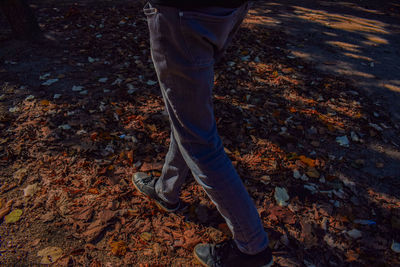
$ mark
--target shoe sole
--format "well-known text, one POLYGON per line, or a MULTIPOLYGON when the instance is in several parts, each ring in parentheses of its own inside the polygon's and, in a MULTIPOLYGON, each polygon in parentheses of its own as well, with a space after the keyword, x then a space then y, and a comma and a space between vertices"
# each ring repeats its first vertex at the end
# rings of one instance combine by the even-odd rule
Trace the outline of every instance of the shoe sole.
MULTIPOLYGON (((195 249, 193 252, 195 258, 201 265, 205 267, 209 267, 209 265, 208 265, 198 257, 199 256, 195 253, 195 249)), ((270 267, 272 266, 274 262, 273 257, 270 262, 267 264, 259 267, 270 267)))
POLYGON ((135 188, 141 193, 147 197, 153 202, 154 202, 159 209, 166 212, 174 212, 178 210, 180 206, 179 204, 176 209, 170 210, 172 209, 168 209, 163 206, 156 200, 138 188, 133 179, 133 176, 132 178, 132 182, 135 188))

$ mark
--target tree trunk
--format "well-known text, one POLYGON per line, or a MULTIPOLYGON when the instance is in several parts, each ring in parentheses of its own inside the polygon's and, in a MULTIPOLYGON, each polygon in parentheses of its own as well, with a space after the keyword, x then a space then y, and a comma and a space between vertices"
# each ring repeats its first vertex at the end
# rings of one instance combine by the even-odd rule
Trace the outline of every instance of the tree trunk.
POLYGON ((42 37, 42 35, 36 19, 32 10, 25 0, 0 0, 0 8, 6 17, 10 24, 13 32, 15 36, 15 38, 25 40, 32 40, 37 39, 42 37))

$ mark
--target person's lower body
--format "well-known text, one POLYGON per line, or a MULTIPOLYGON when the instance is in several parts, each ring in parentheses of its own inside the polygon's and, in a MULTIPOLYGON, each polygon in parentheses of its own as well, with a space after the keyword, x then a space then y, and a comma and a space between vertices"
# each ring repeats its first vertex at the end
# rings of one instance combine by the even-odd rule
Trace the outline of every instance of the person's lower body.
POLYGON ((164 101, 171 125, 171 142, 161 175, 155 185, 155 191, 160 199, 172 205, 178 203, 180 190, 189 169, 196 180, 203 188, 226 221, 238 249, 244 253, 253 255, 265 250, 268 245, 268 237, 263 227, 254 203, 247 192, 241 180, 225 152, 220 138, 217 131, 212 102, 212 92, 214 81, 214 63, 223 53, 248 11, 248 3, 238 8, 204 8, 187 11, 165 6, 152 6, 148 3, 144 9, 148 22, 150 34, 151 53, 164 101))

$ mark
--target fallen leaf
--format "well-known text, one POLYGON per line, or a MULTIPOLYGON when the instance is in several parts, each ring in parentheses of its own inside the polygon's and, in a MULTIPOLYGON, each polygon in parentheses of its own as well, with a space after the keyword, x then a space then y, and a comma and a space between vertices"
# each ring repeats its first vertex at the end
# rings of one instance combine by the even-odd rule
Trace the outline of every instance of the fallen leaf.
POLYGON ((40 103, 40 105, 45 106, 49 106, 50 104, 51 103, 47 100, 41 100, 40 103))
POLYGON ((299 158, 302 162, 306 164, 310 167, 315 167, 315 160, 314 160, 303 155, 300 155, 299 158))
POLYGON ((268 214, 269 212, 268 218, 273 221, 278 222, 282 222, 285 224, 292 224, 296 223, 296 218, 294 213, 293 213, 289 210, 285 208, 280 207, 275 205, 271 205, 267 210, 268 214))
POLYGON ((320 173, 314 168, 312 167, 308 169, 306 173, 308 177, 314 178, 318 178, 320 177, 320 173))
POLYGON ((44 221, 42 222, 49 222, 53 220, 54 220, 55 216, 55 213, 53 211, 49 211, 49 212, 41 216, 40 219, 44 221))
POLYGON ((8 223, 14 223, 18 221, 19 221, 20 218, 23 212, 21 209, 16 209, 11 212, 6 216, 5 217, 5 222, 8 223))
POLYGON ((88 191, 89 193, 94 194, 99 194, 99 192, 97 188, 90 188, 88 191))
POLYGON ((4 193, 10 191, 12 189, 13 189, 19 185, 16 183, 15 183, 7 184, 7 183, 3 185, 0 188, 0 193, 4 193))
POLYGON ((124 256, 126 254, 127 250, 127 245, 125 241, 115 241, 111 242, 110 243, 111 249, 111 253, 116 256, 124 256))
POLYGON ((37 256, 42 257, 41 264, 51 264, 55 262, 60 258, 62 257, 63 253, 61 248, 57 247, 48 247, 41 250, 37 253, 37 256))
POLYGON ((352 250, 348 250, 346 253, 347 261, 352 262, 357 261, 359 258, 359 253, 356 253, 358 252, 352 250))
POLYGON ((144 232, 140 234, 140 237, 145 241, 150 241, 152 237, 151 233, 147 232, 144 232))
POLYGON ((140 172, 148 172, 154 170, 161 170, 163 166, 163 164, 159 162, 153 163, 149 163, 145 162, 145 164, 144 162, 140 169, 140 172))
POLYGON ((229 236, 233 235, 232 234, 227 224, 225 223, 221 223, 218 225, 218 229, 226 235, 229 236))
POLYGON ((90 242, 98 237, 99 235, 109 224, 102 224, 101 220, 97 220, 90 224, 87 229, 82 235, 88 242, 90 242))
POLYGON ((11 200, 9 200, 5 205, 5 206, 1 208, 0 213, 0 219, 2 218, 10 212, 13 201, 11 200))
POLYGON ((30 185, 28 185, 24 190, 23 188, 24 194, 25 197, 29 197, 33 195, 37 192, 38 188, 37 183, 30 185))

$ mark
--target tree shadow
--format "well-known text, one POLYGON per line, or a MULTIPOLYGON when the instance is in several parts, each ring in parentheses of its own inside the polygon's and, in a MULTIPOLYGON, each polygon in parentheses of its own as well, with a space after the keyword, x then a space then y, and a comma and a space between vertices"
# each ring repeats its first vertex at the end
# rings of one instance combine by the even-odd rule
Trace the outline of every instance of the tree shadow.
POLYGON ((399 6, 395 1, 385 1, 378 3, 371 1, 343 1, 339 2, 329 1, 304 1, 300 3, 288 0, 288 1, 261 3, 256 6, 252 13, 254 15, 253 22, 258 23, 266 27, 283 31, 291 37, 288 41, 288 48, 294 56, 313 62, 318 68, 355 81, 360 89, 377 98, 377 102, 391 103, 388 108, 397 121, 399 118, 399 109, 397 103, 399 99, 399 88, 400 82, 397 77, 399 57, 397 45, 400 37, 399 32, 398 16, 399 6))
MULTIPOLYGON (((309 262, 319 266, 356 266, 374 263, 396 263, 395 255, 390 250, 391 240, 399 240, 399 233, 392 220, 399 217, 396 208, 400 193, 398 177, 400 162, 397 148, 399 132, 384 105, 379 107, 345 77, 328 74, 317 69, 313 63, 300 57, 294 57, 291 36, 283 32, 281 28, 267 25, 259 19, 270 15, 269 9, 287 10, 283 4, 268 3, 266 7, 255 7, 216 71, 215 110, 218 128, 228 153, 260 211, 264 225, 269 231, 274 249, 279 252, 278 265, 302 266, 309 262), (290 197, 290 207, 274 210, 274 187, 286 187, 290 197), (362 238, 350 240, 347 231, 354 228, 362 231, 362 238), (345 136, 351 141, 349 147, 340 146, 335 138, 345 136), (309 176, 307 181, 293 178, 293 169, 309 176), (374 220, 375 225, 360 225, 356 219, 374 220), (311 224, 312 232, 307 232, 302 220, 311 224), (310 165, 315 165, 318 175, 310 173, 310 165), (295 217, 295 223, 287 223, 287 217, 295 217), (353 131, 362 142, 350 137, 353 131)), ((69 6, 59 6, 55 3, 38 5, 39 21, 50 30, 59 31, 65 39, 65 45, 54 50, 19 47, 0 53, 3 102, 8 109, 16 107, 29 113, 8 112, 10 117, 1 122, 1 146, 0 155, 4 180, 1 184, 11 182, 16 163, 30 167, 41 164, 40 174, 26 181, 53 183, 58 187, 67 188, 71 199, 79 202, 85 193, 70 193, 75 189, 81 187, 108 191, 106 195, 112 199, 114 193, 108 189, 129 188, 130 175, 141 167, 140 163, 155 163, 163 160, 168 148, 169 124, 164 114, 161 95, 156 85, 151 85, 156 79, 150 60, 147 37, 147 28, 144 17, 131 17, 141 9, 141 3, 128 3, 106 3, 99 8, 77 4, 77 11, 69 6), (41 85, 49 78, 60 79, 52 86, 41 85), (72 91, 72 86, 84 86, 81 91, 72 91), (99 26, 111 24, 113 30, 99 26), (29 95, 35 95, 33 100, 24 100, 29 95), (43 79, 38 78, 48 73, 50 77, 43 79), (109 78, 105 83, 98 81, 105 77, 109 78), (54 98, 55 94, 62 94, 61 98, 54 98)), ((191 221, 204 227, 217 227, 221 219, 215 210, 194 200, 201 211, 193 217, 188 210, 183 212, 191 221)), ((299 16, 280 16, 285 26, 315 28, 311 36, 322 32, 320 24, 299 16)), ((346 38, 346 42, 368 49, 368 45, 363 43, 365 35, 333 27, 325 30, 346 38)), ((374 32, 377 37, 385 36, 391 45, 395 36, 374 32)), ((304 6, 298 14, 319 13, 304 6)), ((319 58, 315 55, 318 62, 331 59, 319 58)), ((343 53, 354 46, 345 46, 343 53)), ((348 18, 343 13, 339 21, 348 18)), ((16 194, 11 190, 9 196, 16 194)))

